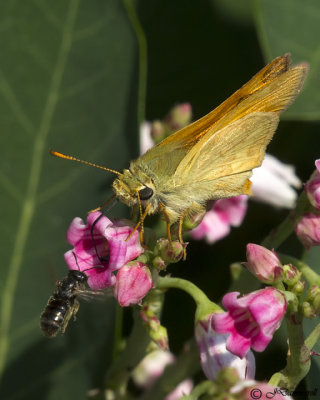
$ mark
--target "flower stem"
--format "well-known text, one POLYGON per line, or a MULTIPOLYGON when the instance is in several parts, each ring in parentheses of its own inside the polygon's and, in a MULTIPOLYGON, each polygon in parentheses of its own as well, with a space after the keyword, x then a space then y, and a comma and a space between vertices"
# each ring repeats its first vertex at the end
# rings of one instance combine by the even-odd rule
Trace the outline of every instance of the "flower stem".
POLYGON ((304 338, 302 322, 302 316, 300 312, 296 312, 286 317, 289 345, 287 360, 287 365, 282 371, 278 372, 271 377, 269 383, 274 386, 280 386, 293 391, 299 383, 307 374, 309 372, 311 363, 310 358, 310 351, 304 342, 304 338))
POLYGON ((163 289, 176 288, 184 291, 190 295, 194 300, 197 306, 196 316, 196 320, 201 319, 202 316, 205 316, 213 312, 222 311, 220 307, 216 304, 210 301, 203 291, 191 282, 180 278, 174 278, 165 276, 167 277, 159 277, 157 283, 157 289, 163 289))

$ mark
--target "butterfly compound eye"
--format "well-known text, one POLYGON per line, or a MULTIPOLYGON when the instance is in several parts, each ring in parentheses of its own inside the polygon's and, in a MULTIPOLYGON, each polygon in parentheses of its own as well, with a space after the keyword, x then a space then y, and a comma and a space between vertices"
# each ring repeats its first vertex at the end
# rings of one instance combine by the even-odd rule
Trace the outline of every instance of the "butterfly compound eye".
POLYGON ((141 200, 146 200, 152 197, 153 194, 153 190, 150 188, 146 186, 146 187, 142 188, 144 189, 139 190, 139 195, 141 200))

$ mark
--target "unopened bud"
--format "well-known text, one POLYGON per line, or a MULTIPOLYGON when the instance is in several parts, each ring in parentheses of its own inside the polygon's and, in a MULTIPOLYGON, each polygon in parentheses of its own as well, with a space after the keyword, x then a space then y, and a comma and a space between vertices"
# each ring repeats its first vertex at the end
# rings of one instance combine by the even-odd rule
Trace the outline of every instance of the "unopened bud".
POLYGON ((298 296, 299 296, 304 292, 305 288, 305 282, 303 282, 299 280, 291 289, 292 292, 298 296))
POLYGON ((305 301, 304 303, 303 301, 302 307, 303 315, 307 318, 311 319, 312 318, 316 316, 315 311, 309 302, 305 301))
POLYGON ((297 268, 290 264, 288 264, 283 266, 283 274, 284 272, 283 281, 289 286, 294 286, 300 279, 302 274, 297 268))
POLYGON ((161 142, 166 136, 165 132, 166 130, 164 125, 160 120, 156 120, 152 122, 151 129, 151 136, 153 140, 157 143, 161 142))
POLYGON ((197 227, 202 221, 206 213, 206 211, 203 211, 203 212, 192 214, 194 215, 188 216, 186 217, 183 222, 183 226, 184 230, 191 230, 197 227))
POLYGON ((185 248, 187 244, 186 243, 182 244, 178 241, 174 241, 170 242, 169 240, 164 238, 160 238, 157 242, 157 243, 154 249, 154 254, 162 259, 166 265, 180 261, 184 254, 184 248, 185 248))
POLYGON ((179 130, 186 126, 191 122, 192 114, 192 109, 190 104, 188 103, 182 103, 184 104, 179 104, 173 107, 165 119, 165 123, 167 126, 168 131, 171 131, 170 134, 175 131, 179 130))

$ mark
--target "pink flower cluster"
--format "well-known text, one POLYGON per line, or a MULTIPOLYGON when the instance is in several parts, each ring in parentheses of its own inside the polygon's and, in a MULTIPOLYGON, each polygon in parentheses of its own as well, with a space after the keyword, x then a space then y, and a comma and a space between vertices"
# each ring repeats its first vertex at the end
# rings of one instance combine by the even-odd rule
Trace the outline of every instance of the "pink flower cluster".
POLYGON ((313 208, 310 212, 304 214, 300 220, 296 223, 295 227, 295 231, 299 239, 308 250, 312 246, 320 246, 320 159, 315 161, 316 171, 312 175, 310 179, 305 186, 305 192, 313 208))
POLYGON ((241 195, 233 198, 217 200, 212 207, 204 216, 200 224, 191 231, 191 236, 195 239, 200 239, 205 238, 208 243, 213 243, 223 238, 228 235, 232 227, 240 226, 246 213, 247 207, 247 196, 241 195))
POLYGON ((133 230, 131 223, 125 220, 120 220, 113 222, 99 212, 95 212, 88 215, 86 225, 81 218, 75 218, 72 222, 67 233, 67 240, 74 248, 65 253, 65 260, 68 266, 72 270, 79 270, 86 273, 88 280, 88 284, 93 290, 114 287, 115 296, 121 306, 130 306, 128 305, 139 303, 152 287, 152 280, 150 271, 146 265, 137 261, 132 261, 144 252, 140 243, 138 230, 129 237, 133 230))

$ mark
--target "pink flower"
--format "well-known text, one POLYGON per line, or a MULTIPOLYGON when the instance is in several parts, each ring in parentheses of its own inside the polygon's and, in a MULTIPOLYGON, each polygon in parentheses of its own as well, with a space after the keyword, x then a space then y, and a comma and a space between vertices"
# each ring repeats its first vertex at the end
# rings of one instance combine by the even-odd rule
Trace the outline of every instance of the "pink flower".
POLYGON ((320 210, 320 159, 316 160, 315 164, 317 169, 316 170, 312 175, 310 179, 306 184, 305 187, 305 191, 308 197, 311 204, 316 208, 320 210))
POLYGON ((231 226, 236 227, 241 225, 247 209, 247 196, 242 195, 236 197, 225 199, 221 199, 216 201, 210 211, 207 212, 199 225, 191 231, 191 236, 195 239, 200 239, 205 238, 208 243, 213 243, 227 236, 230 232, 231 226))
POLYGON ((249 350, 244 358, 241 358, 227 350, 226 345, 228 335, 224 334, 217 334, 213 327, 213 314, 211 314, 207 320, 203 320, 196 323, 195 334, 196 341, 199 348, 201 364, 204 373, 209 380, 215 380, 219 371, 223 368, 232 367, 237 370, 240 379, 253 379, 255 374, 255 359, 253 353, 249 350))
POLYGON ((251 178, 252 184, 253 199, 270 204, 277 207, 294 208, 297 197, 297 193, 293 188, 301 188, 301 180, 295 175, 295 171, 293 166, 282 163, 276 158, 268 154, 266 154, 261 167, 254 169, 253 174, 251 178))
POLYGON ((247 246, 247 263, 243 263, 253 275, 263 282, 271 284, 281 280, 283 275, 283 271, 281 263, 275 252, 267 249, 261 246, 255 244, 249 243, 247 246))
POLYGON ((186 379, 180 383, 173 391, 166 396, 164 400, 177 400, 182 398, 182 397, 190 394, 193 388, 193 381, 190 379, 186 379))
POLYGON ((139 303, 145 296, 152 287, 152 280, 151 273, 149 269, 146 265, 141 262, 137 261, 133 261, 120 268, 116 276, 115 290, 114 293, 119 303, 122 307, 128 306, 139 303))
MULTIPOLYGON (((175 358, 173 354, 168 351, 158 350, 154 350, 145 356, 144 358, 135 369, 132 374, 133 379, 136 385, 144 389, 149 389, 153 386, 156 381, 163 373, 166 367, 171 364, 175 363, 175 358)), ((172 400, 179 399, 184 394, 188 394, 192 391, 193 383, 191 379, 186 379, 177 386, 169 395, 165 397, 165 400, 172 400)))
POLYGON ((155 382, 162 374, 167 365, 174 363, 175 359, 174 355, 170 351, 166 350, 154 350, 146 355, 136 368, 134 370, 132 375, 135 383, 138 386, 145 389, 152 387, 155 382))
POLYGON ((295 231, 299 239, 308 250, 312 246, 320 246, 320 215, 312 213, 307 213, 303 215, 303 216, 295 226, 295 231))
POLYGON ((264 350, 272 339, 273 334, 279 327, 286 310, 287 306, 285 298, 280 291, 273 288, 267 288, 253 292, 238 299, 239 292, 232 292, 225 295, 222 301, 223 305, 229 312, 212 314, 213 328, 218 333, 230 333, 226 346, 227 350, 240 357, 244 357, 251 347, 256 351, 260 352, 264 350))
POLYGON ((95 212, 88 215, 86 225, 81 218, 77 217, 73 220, 67 232, 67 241, 75 248, 65 253, 64 257, 68 267, 72 270, 80 270, 85 272, 88 277, 88 284, 93 289, 102 289, 114 285, 116 280, 113 271, 120 269, 123 265, 137 257, 144 251, 140 243, 138 230, 126 241, 127 238, 133 229, 129 221, 124 220, 120 220, 113 222, 99 212, 95 212), (93 233, 91 231, 94 224, 93 233))

